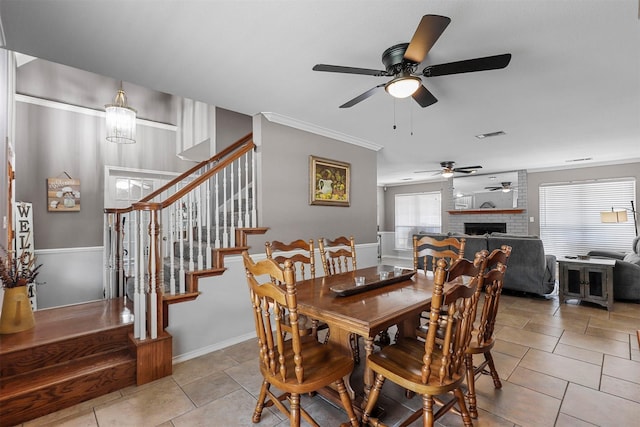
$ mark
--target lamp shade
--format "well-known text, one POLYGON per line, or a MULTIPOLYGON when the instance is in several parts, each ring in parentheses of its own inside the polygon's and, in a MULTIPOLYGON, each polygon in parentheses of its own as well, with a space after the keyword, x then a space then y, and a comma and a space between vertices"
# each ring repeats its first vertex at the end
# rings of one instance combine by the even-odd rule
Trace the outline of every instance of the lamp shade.
POLYGON ((124 91, 120 89, 117 94, 114 103, 105 105, 106 117, 106 139, 111 142, 123 144, 136 143, 136 110, 128 106, 124 91))
POLYGON ((622 223, 628 221, 627 210, 623 211, 604 211, 600 213, 602 223, 622 223))

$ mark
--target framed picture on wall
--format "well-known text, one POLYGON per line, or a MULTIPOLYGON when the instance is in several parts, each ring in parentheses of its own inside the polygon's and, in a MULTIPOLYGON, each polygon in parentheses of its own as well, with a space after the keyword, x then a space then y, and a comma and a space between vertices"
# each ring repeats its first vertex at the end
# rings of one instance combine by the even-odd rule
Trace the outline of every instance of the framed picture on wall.
POLYGON ((80 180, 68 178, 47 178, 47 208, 49 212, 76 212, 80 211, 80 180))
POLYGON ((322 158, 314 156, 310 156, 310 174, 309 178, 310 186, 310 205, 341 206, 346 207, 350 206, 350 164, 348 163, 322 158))

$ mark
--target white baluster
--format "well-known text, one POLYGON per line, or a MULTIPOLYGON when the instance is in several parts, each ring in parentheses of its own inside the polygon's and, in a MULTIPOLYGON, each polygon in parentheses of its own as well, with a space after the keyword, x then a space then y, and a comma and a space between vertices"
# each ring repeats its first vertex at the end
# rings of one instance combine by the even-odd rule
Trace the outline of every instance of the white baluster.
POLYGON ((252 208, 251 210, 252 214, 252 218, 251 227, 257 227, 257 216, 256 207, 257 203, 255 199, 257 198, 256 192, 257 186, 256 179, 256 168, 255 155, 253 150, 251 151, 252 169, 252 208))
POLYGON ((197 246, 198 258, 197 256, 198 264, 198 269, 202 271, 204 262, 202 250, 203 241, 202 237, 203 220, 202 197, 202 189, 203 191, 202 185, 194 190, 195 194, 196 203, 197 211, 197 217, 198 237, 197 246))
POLYGON ((215 218, 215 226, 216 238, 214 244, 215 248, 220 248, 220 216, 219 193, 219 172, 215 176, 215 184, 214 188, 215 196, 215 204, 214 208, 215 218))
POLYGON ((169 245, 168 249, 169 255, 169 266, 170 276, 169 280, 170 294, 174 296, 176 292, 175 273, 175 257, 174 250, 175 234, 173 230, 175 226, 176 206, 175 204, 169 207, 170 216, 170 220, 168 222, 168 235, 169 245))
POLYGON ((186 286, 185 281, 185 273, 184 266, 185 262, 184 253, 184 216, 186 209, 185 210, 184 199, 180 199, 178 203, 179 209, 179 213, 180 214, 176 215, 177 219, 177 226, 178 238, 180 247, 179 282, 179 293, 181 294, 185 293, 186 286))
POLYGON ((255 224, 251 224, 250 217, 250 213, 249 202, 250 204, 249 195, 249 153, 244 154, 245 164, 245 184, 244 189, 245 187, 245 212, 246 214, 245 223, 247 227, 255 227, 255 224))
POLYGON ((223 171, 223 203, 222 207, 223 215, 223 247, 229 247, 228 223, 227 218, 227 173, 226 175, 227 168, 224 168, 223 171))
POLYGON ((138 223, 138 255, 137 259, 138 273, 134 301, 137 300, 135 304, 136 308, 135 319, 137 324, 138 334, 138 338, 145 341, 147 332, 146 329, 146 306, 145 283, 145 258, 144 217, 144 211, 138 211, 139 218, 138 223))
POLYGON ((150 259, 149 284, 149 290, 150 296, 149 301, 150 329, 151 339, 156 339, 158 335, 157 314, 157 301, 156 282, 157 284, 156 265, 157 235, 158 225, 156 221, 157 215, 157 211, 150 211, 149 215, 150 219, 149 236, 149 255, 150 259))
POLYGON ((194 271, 195 267, 194 260, 194 255, 193 232, 193 217, 194 213, 193 204, 193 192, 188 193, 188 227, 187 234, 188 232, 189 252, 189 266, 188 268, 190 272, 194 271))
POLYGON ((212 268, 211 235, 211 208, 210 179, 208 179, 205 184, 206 204, 206 227, 207 231, 206 258, 206 268, 212 268))
POLYGON ((242 199, 242 165, 240 159, 238 161, 238 188, 237 192, 238 208, 238 228, 243 228, 243 213, 242 204, 243 206, 242 199))
POLYGON ((231 162, 230 167, 230 195, 229 199, 230 209, 230 218, 229 239, 229 243, 228 247, 232 247, 235 246, 235 227, 236 223, 235 212, 235 192, 234 183, 235 179, 234 164, 235 163, 231 162))

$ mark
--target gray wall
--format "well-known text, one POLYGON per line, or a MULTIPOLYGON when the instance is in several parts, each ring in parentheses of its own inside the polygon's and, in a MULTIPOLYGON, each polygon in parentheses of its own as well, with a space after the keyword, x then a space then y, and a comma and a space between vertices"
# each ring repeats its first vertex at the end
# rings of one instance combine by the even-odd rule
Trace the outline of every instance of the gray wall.
MULTIPOLYGON (((193 164, 175 157, 175 131, 137 124, 137 144, 117 145, 106 141, 104 117, 96 116, 22 102, 16 102, 16 200, 32 202, 34 210, 34 242, 36 249, 44 249, 103 246, 104 165, 141 169, 182 172, 193 164), (46 178, 65 177, 64 172, 81 182, 81 212, 47 212, 46 178)), ((17 72, 17 86, 21 94, 42 97, 81 106, 95 107, 97 102, 109 103, 115 95, 114 81, 108 78, 41 60, 36 60, 19 68, 17 72), (104 98, 95 100, 95 93, 100 93, 104 98), (52 82, 48 86, 43 81, 52 82)), ((129 104, 139 110, 150 119, 158 118, 167 122, 172 111, 175 115, 172 96, 142 89, 134 90, 132 85, 126 85, 124 91, 136 93, 135 97, 129 94, 129 104)))
POLYGON ((216 107, 215 113, 216 115, 216 121, 215 136, 216 148, 215 152, 219 152, 249 133, 252 132, 252 117, 247 115, 228 110, 222 108, 216 107))
POLYGON ((371 150, 322 136, 270 122, 263 116, 258 116, 254 122, 259 121, 261 140, 260 150, 262 165, 259 194, 261 202, 259 213, 261 217, 260 224, 271 227, 264 239, 253 238, 252 245, 254 250, 262 251, 264 241, 269 240, 291 241, 299 238, 316 240, 321 237, 331 238, 343 235, 353 235, 357 244, 377 242, 377 227, 376 152, 371 150), (351 163, 350 207, 319 206, 309 204, 309 159, 310 155, 351 163))
POLYGON ((433 182, 383 187, 384 201, 384 229, 381 225, 381 231, 395 231, 395 195, 402 194, 428 192, 440 192, 442 197, 441 201, 442 211, 442 229, 444 232, 448 231, 449 225, 449 216, 447 212, 453 205, 452 194, 452 179, 433 182))

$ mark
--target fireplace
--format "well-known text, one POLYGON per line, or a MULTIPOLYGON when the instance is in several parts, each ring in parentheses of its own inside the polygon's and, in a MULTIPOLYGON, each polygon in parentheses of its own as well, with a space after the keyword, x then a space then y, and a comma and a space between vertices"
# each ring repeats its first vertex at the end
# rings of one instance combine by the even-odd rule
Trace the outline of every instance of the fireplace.
POLYGON ((481 235, 487 233, 497 232, 506 233, 507 230, 506 223, 468 223, 464 222, 464 230, 465 234, 472 235, 481 235))

